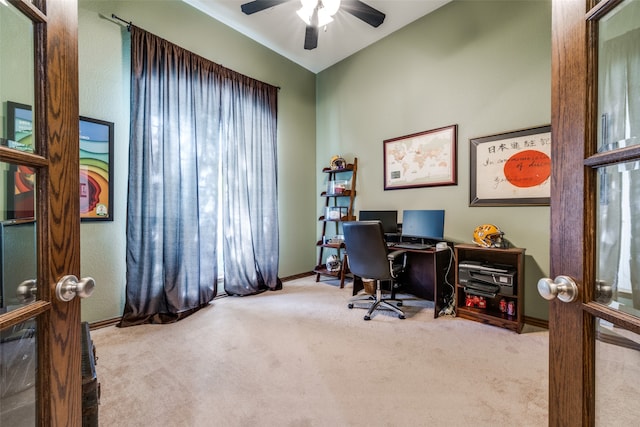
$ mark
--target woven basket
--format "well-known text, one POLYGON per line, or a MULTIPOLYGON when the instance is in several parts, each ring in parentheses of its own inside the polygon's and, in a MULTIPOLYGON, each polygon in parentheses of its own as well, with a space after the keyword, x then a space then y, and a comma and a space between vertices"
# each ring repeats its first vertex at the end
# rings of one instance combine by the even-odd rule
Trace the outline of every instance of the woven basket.
POLYGON ((373 279, 369 279, 363 278, 362 280, 364 288, 364 292, 372 295, 376 293, 376 281, 373 279))

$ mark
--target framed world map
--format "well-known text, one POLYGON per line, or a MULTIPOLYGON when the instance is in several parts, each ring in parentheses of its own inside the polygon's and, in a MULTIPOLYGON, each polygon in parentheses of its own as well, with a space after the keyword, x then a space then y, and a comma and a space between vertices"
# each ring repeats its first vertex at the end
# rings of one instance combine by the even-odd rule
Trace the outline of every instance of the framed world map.
POLYGON ((384 140, 384 190, 404 189, 409 188, 452 185, 457 185, 457 125, 448 126, 395 138, 384 140))

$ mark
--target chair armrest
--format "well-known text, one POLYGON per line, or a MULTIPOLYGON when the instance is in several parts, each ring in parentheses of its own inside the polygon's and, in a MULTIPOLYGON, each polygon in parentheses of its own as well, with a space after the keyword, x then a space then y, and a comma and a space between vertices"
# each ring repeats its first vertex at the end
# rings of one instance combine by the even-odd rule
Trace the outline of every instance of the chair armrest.
POLYGON ((405 250, 396 250, 387 254, 387 257, 389 261, 394 261, 401 255, 406 254, 407 251, 405 250))
POLYGON ((397 278, 397 274, 405 270, 407 261, 406 250, 397 250, 390 252, 387 256, 389 263, 389 267, 391 275, 394 279, 397 278), (395 261, 402 255, 402 263, 400 264, 395 261))
POLYGON ((399 274, 404 271, 407 266, 407 250, 402 249, 395 251, 387 253, 387 258, 389 261, 389 271, 391 271, 391 277, 397 279, 399 274), (402 263, 398 262, 398 257, 402 257, 402 263))

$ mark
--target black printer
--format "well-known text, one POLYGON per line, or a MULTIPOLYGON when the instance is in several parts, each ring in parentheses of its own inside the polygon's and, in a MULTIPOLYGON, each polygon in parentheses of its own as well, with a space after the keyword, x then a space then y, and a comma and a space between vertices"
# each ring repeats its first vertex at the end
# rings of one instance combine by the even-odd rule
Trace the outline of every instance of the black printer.
POLYGON ((510 266, 486 263, 478 261, 463 261, 459 263, 458 279, 458 283, 464 287, 465 292, 470 294, 492 298, 499 294, 507 296, 511 296, 516 294, 516 270, 510 266))

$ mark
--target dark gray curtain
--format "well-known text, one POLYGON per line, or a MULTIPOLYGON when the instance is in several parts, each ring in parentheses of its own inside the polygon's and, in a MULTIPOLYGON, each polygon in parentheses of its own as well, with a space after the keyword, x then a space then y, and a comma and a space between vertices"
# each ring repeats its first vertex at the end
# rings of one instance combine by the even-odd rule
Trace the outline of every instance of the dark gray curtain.
POLYGON ((225 292, 232 295, 247 295, 283 287, 278 277, 278 231, 276 165, 277 88, 234 72, 183 49, 136 27, 131 25, 131 114, 127 224, 127 245, 126 302, 120 326, 148 323, 167 323, 176 321, 207 305, 217 294, 218 264, 218 229, 222 230, 225 292))

